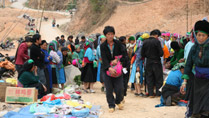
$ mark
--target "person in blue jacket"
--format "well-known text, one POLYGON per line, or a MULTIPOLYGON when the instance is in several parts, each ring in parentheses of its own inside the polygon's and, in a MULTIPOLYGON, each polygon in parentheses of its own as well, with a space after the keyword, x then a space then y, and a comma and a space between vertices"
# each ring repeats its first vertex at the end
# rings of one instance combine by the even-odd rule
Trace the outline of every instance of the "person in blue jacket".
POLYGON ((47 45, 48 45, 46 41, 47 40, 42 40, 42 42, 40 46, 42 51, 43 52, 45 56, 44 60, 45 66, 45 70, 44 68, 47 84, 47 93, 51 93, 52 91, 51 92, 52 88, 52 69, 50 63, 52 61, 52 57, 50 57, 48 52, 47 49, 47 45))
POLYGON ((170 72, 168 76, 165 84, 162 89, 162 97, 164 101, 164 105, 169 106, 171 106, 172 102, 178 103, 177 102, 182 99, 183 99, 184 95, 183 96, 180 92, 180 88, 183 82, 182 76, 184 72, 185 63, 183 61, 182 63, 178 63, 173 67, 171 72, 170 72))

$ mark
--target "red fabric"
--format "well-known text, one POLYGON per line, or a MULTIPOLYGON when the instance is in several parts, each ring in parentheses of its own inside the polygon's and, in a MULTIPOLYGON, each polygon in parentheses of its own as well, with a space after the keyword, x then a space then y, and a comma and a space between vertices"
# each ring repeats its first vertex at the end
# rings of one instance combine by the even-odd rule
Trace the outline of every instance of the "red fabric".
POLYGON ((88 57, 84 57, 83 60, 85 63, 94 63, 91 61, 89 61, 88 57))
POLYGON ((90 46, 91 45, 87 45, 87 47, 85 43, 84 48, 85 52, 90 46))
POLYGON ((51 101, 59 99, 63 99, 70 100, 71 98, 71 96, 67 94, 64 93, 63 96, 57 97, 56 98, 54 94, 48 95, 47 95, 40 99, 42 100, 39 101, 43 101, 41 102, 46 101, 50 98, 50 102, 51 101))
POLYGON ((23 44, 20 44, 17 54, 17 55, 16 59, 15 64, 21 65, 25 64, 23 63, 26 62, 30 57, 28 55, 28 48, 26 43, 21 43, 23 44))

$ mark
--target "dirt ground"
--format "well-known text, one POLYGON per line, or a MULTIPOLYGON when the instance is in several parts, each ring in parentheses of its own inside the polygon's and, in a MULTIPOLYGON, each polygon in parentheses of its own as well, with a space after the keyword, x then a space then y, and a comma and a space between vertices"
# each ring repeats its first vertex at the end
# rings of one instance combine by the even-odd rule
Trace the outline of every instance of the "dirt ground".
POLYGON ((105 94, 101 92, 101 85, 100 83, 96 83, 95 86, 96 93, 92 94, 82 94, 82 99, 85 99, 83 100, 88 101, 95 105, 101 105, 101 113, 100 118, 183 118, 186 110, 186 107, 181 107, 177 106, 167 107, 155 108, 155 104, 156 105, 160 103, 160 98, 148 98, 136 97, 133 92, 132 93, 130 89, 128 89, 128 94, 126 98, 125 96, 125 105, 124 110, 118 110, 116 106, 116 111, 113 113, 109 113, 108 110, 108 105, 107 103, 105 94))

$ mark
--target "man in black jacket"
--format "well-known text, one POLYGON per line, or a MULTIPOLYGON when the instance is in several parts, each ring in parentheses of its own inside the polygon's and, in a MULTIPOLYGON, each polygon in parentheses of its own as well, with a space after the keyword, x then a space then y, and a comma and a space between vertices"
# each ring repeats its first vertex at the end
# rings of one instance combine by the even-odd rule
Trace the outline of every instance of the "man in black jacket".
POLYGON ((46 83, 46 79, 44 71, 45 66, 44 65, 44 59, 45 55, 44 54, 41 50, 40 45, 42 43, 41 36, 42 35, 36 34, 33 36, 33 43, 30 49, 30 55, 31 59, 33 59, 35 64, 38 68, 37 73, 39 77, 40 82, 45 85, 46 83))
POLYGON ((111 67, 110 64, 111 63, 114 65, 116 65, 119 60, 115 59, 115 55, 116 56, 122 55, 122 58, 120 60, 121 64, 125 62, 125 51, 122 45, 118 40, 114 40, 115 32, 114 28, 111 26, 106 26, 103 32, 106 37, 107 40, 101 45, 101 50, 102 62, 102 68, 105 74, 105 79, 104 79, 106 90, 106 96, 109 107, 109 112, 111 113, 115 111, 115 103, 119 108, 121 111, 123 108, 122 99, 123 101, 124 95, 123 77, 122 75, 119 77, 111 77, 106 74, 106 71, 109 71, 111 75, 116 76, 116 70, 111 67), (113 95, 113 91, 114 91, 116 95, 116 100, 113 95))
POLYGON ((141 56, 146 58, 146 63, 145 72, 146 80, 148 88, 149 97, 152 98, 154 97, 154 93, 153 92, 154 86, 156 86, 156 96, 160 96, 162 94, 159 91, 160 88, 163 84, 163 71, 161 62, 161 58, 163 56, 163 52, 160 41, 157 38, 159 33, 155 30, 153 31, 152 31, 150 35, 151 35, 150 38, 144 41, 141 52, 141 56))

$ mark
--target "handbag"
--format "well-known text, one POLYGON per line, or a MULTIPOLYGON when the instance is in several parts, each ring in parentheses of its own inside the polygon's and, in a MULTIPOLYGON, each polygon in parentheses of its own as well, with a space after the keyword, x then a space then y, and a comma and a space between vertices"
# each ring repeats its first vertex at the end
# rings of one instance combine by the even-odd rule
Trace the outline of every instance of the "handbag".
POLYGON ((107 75, 111 77, 115 77, 113 78, 118 77, 120 77, 122 74, 122 70, 123 68, 121 62, 119 61, 121 57, 122 59, 122 55, 118 56, 115 56, 115 59, 119 60, 118 61, 116 65, 114 67, 111 62, 110 65, 113 69, 117 70, 116 71, 116 76, 110 75, 112 74, 108 71, 110 70, 106 71, 106 73, 107 75))

